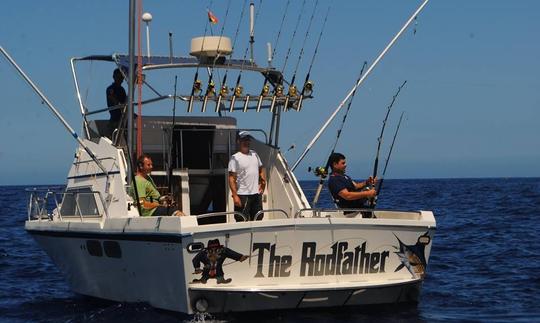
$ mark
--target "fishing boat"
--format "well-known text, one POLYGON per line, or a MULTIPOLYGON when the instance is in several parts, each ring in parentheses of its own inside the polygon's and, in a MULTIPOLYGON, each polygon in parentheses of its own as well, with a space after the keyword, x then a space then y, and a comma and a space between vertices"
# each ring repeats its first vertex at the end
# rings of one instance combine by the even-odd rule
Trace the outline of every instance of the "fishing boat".
MULTIPOLYGON (((2 52, 59 119, 78 143, 64 191, 31 190, 25 229, 47 253, 63 274, 73 291, 80 294, 121 302, 145 302, 157 308, 187 313, 333 307, 418 301, 430 254, 436 223, 433 212, 373 209, 353 210, 314 207, 308 200, 293 171, 310 147, 306 148, 300 159, 291 168, 279 147, 279 121, 289 113, 302 113, 302 106, 312 99, 312 84, 308 77, 298 90, 277 68, 258 66, 252 57, 234 58, 234 46, 226 36, 208 36, 193 38, 190 56, 135 56, 132 47, 129 54, 97 55, 73 58, 71 62, 76 92, 83 121, 83 135, 79 136, 66 122, 50 102, 2 47, 2 52), (256 215, 255 221, 247 221, 245 215, 235 211, 227 179, 229 158, 237 149, 236 136, 241 129, 253 133, 251 148, 259 154, 267 174, 267 187, 263 195, 263 210, 256 215), (87 62, 102 62, 126 72, 129 83, 130 101, 119 125, 111 131, 109 120, 98 118, 110 108, 89 111, 79 88, 77 65, 87 62), (140 216, 138 203, 129 193, 133 177, 133 160, 135 156, 134 133, 140 134, 139 148, 154 159, 153 178, 159 188, 170 194, 185 216, 140 216), (204 71, 209 73, 208 89, 203 89, 196 75, 191 93, 162 94, 154 90, 152 96, 133 103, 135 57, 139 71, 138 84, 150 87, 151 72, 165 70, 204 71), (220 88, 212 84, 212 74, 219 70, 222 76, 230 71, 256 75, 264 85, 259 94, 250 96, 241 90, 240 76, 230 92, 224 79, 220 88), (182 106, 185 113, 169 116, 132 115, 133 107, 149 106, 165 101, 182 106), (240 126, 232 115, 251 111, 270 114, 269 131, 240 126), (194 109, 214 114, 210 116, 189 115, 194 109), (365 219, 359 211, 370 212, 373 216, 365 219)), ((332 119, 427 2, 424 1, 334 112, 332 119)))

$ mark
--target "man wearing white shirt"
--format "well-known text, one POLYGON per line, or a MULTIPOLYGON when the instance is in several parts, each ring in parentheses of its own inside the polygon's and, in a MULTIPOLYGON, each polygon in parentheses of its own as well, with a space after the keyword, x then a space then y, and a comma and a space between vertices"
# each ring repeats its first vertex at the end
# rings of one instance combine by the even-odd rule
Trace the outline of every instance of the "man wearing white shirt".
MULTIPOLYGON (((251 221, 255 220, 255 216, 262 208, 262 201, 261 196, 265 189, 266 181, 263 165, 257 153, 250 149, 250 142, 252 137, 248 131, 241 131, 238 135, 238 140, 239 152, 232 155, 228 165, 229 177, 229 183, 232 196, 234 202, 235 210, 244 214, 251 221)), ((240 217, 235 217, 237 221, 241 221, 240 217)))

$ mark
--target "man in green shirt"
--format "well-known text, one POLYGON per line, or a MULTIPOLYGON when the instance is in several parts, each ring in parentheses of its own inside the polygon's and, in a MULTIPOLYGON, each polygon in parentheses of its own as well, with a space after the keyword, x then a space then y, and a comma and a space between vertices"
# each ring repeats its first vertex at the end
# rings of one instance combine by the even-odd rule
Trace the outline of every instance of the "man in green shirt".
MULTIPOLYGON (((169 196, 161 196, 154 182, 150 176, 153 166, 152 160, 149 155, 143 154, 137 160, 137 170, 135 180, 137 191, 139 201, 140 201, 142 216, 183 216, 184 214, 176 208, 172 206, 172 202, 173 202, 169 196)), ((136 198, 134 188, 130 188, 130 194, 135 200, 136 198)))

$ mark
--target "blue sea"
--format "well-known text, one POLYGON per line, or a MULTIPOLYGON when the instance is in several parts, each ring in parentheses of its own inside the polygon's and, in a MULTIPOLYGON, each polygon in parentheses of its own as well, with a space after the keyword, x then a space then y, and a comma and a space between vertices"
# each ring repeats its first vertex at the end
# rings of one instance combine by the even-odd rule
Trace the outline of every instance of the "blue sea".
MULTIPOLYGON (((23 229, 26 218, 27 195, 23 186, 0 186, 0 322, 13 322, 210 322, 334 322, 387 321, 413 322, 468 321, 502 322, 515 321, 527 322, 540 320, 540 178, 498 178, 493 179, 458 179, 386 180, 379 199, 379 207, 433 211, 438 222, 423 290, 418 304, 413 304, 293 311, 273 311, 262 313, 232 314, 221 316, 189 316, 154 309, 144 304, 123 304, 87 298, 71 292, 60 273, 47 256, 23 229)), ((311 199, 317 182, 307 181, 301 183, 311 199)), ((323 193, 322 206, 331 206, 327 193, 323 193)))

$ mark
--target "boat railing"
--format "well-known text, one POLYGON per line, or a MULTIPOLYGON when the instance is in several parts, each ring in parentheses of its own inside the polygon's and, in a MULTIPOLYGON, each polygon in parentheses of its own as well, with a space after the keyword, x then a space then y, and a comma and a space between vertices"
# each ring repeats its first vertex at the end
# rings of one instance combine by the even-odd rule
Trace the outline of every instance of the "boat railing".
POLYGON ((242 218, 244 222, 248 221, 247 217, 242 213, 237 211, 231 211, 229 212, 219 212, 207 213, 199 215, 196 216, 197 219, 209 218, 221 216, 226 216, 226 223, 228 223, 235 217, 232 217, 237 215, 242 218))
POLYGON ((58 202, 56 198, 58 192, 53 189, 55 188, 34 188, 25 190, 30 193, 30 195, 27 213, 28 220, 35 219, 48 219, 52 218, 52 213, 48 212, 49 209, 58 209, 58 202))
POLYGON ((359 208, 305 208, 298 210, 295 214, 294 218, 307 217, 304 215, 311 213, 311 217, 324 217, 328 218, 335 217, 347 217, 351 218, 356 217, 387 219, 395 219, 418 220, 422 216, 420 211, 407 210, 385 209, 359 208))
MULTIPOLYGON (((259 217, 264 216, 265 213, 275 212, 283 214, 286 217, 284 218, 289 218, 289 216, 283 209, 279 209, 275 208, 276 209, 265 209, 260 211, 256 213, 255 218, 254 216, 255 220, 256 221, 260 220, 259 217)), ((262 218, 261 219, 262 221, 262 218)))
POLYGON ((56 218, 61 221, 65 219, 78 218, 82 221, 89 218, 98 219, 104 216, 108 217, 105 201, 101 193, 97 191, 71 192, 64 192, 60 193, 50 189, 33 189, 27 191, 31 192, 28 207, 28 220, 52 220, 56 218))
POLYGON ((306 217, 302 214, 308 213, 312 213, 311 217, 333 217, 332 214, 340 215, 344 215, 347 217, 354 217, 360 214, 365 215, 368 217, 374 217, 374 210, 370 208, 305 208, 298 210, 295 214, 295 218, 302 217, 306 217))

